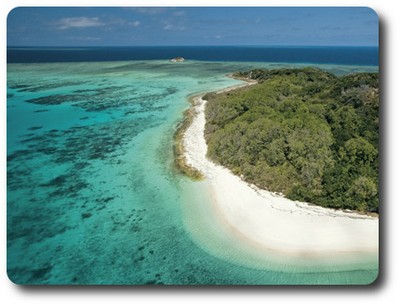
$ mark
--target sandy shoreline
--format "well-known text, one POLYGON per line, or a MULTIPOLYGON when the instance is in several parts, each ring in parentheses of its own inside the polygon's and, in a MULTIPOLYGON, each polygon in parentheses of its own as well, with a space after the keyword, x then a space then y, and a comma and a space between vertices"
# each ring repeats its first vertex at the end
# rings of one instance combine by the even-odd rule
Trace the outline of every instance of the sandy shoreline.
MULTIPOLYGON (((209 183, 214 201, 216 213, 233 235, 239 235, 250 243, 270 251, 282 252, 296 256, 310 255, 317 256, 324 256, 336 254, 363 253, 378 254, 378 218, 350 212, 337 211, 290 200, 250 185, 233 174, 227 169, 213 163, 206 158, 207 147, 204 137, 205 117, 204 112, 206 101, 199 96, 193 98, 194 117, 191 124, 184 133, 183 142, 186 163, 200 171, 209 183)), ((225 91, 249 85, 245 84, 222 90, 225 91)))

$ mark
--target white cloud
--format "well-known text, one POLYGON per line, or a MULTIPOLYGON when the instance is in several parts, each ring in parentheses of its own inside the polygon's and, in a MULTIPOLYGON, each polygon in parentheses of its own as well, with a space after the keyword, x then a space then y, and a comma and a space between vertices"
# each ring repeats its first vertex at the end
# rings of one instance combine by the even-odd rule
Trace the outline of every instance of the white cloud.
POLYGON ((186 18, 176 17, 171 17, 161 21, 161 23, 163 26, 163 30, 170 31, 183 31, 187 29, 187 20, 186 18))
POLYGON ((167 24, 165 25, 164 25, 163 29, 166 30, 172 30, 173 28, 172 24, 167 24))
POLYGON ((169 31, 182 31, 186 30, 186 26, 182 25, 175 25, 171 23, 167 23, 169 22, 165 23, 164 24, 163 29, 169 31))
POLYGON ((65 30, 65 29, 76 28, 97 27, 104 26, 104 23, 101 22, 98 17, 66 17, 68 18, 63 18, 58 21, 57 23, 58 29, 65 30))
POLYGON ((128 25, 130 25, 134 27, 138 27, 140 25, 140 21, 135 20, 137 21, 128 22, 128 25))

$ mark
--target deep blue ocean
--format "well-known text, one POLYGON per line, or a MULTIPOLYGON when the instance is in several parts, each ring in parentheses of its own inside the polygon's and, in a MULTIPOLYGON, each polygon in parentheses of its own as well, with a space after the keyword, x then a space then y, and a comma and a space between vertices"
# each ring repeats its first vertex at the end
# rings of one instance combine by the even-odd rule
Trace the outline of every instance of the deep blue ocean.
POLYGON ((78 47, 74 48, 70 47, 66 48, 59 47, 55 48, 36 48, 22 47, 8 48, 7 53, 7 59, 8 63, 33 63, 58 62, 114 61, 151 60, 168 59, 179 56, 192 60, 205 61, 264 62, 303 63, 328 64, 357 65, 373 65, 375 66, 379 64, 379 54, 378 47, 332 47, 314 46, 294 47, 287 46, 283 47, 277 46, 174 46, 156 47, 145 46, 141 47, 90 47, 86 48, 78 47))
POLYGON ((213 198, 202 182, 193 181, 178 171, 174 165, 173 136, 183 118, 183 114, 190 106, 189 97, 200 93, 218 90, 242 82, 226 77, 229 73, 257 68, 273 68, 314 66, 338 75, 360 72, 378 72, 378 48, 272 47, 133 47, 121 48, 8 48, 7 79, 7 272, 10 279, 17 284, 158 284, 181 285, 344 284, 370 284, 378 273, 377 261, 345 266, 324 266, 280 265, 266 269, 250 264, 246 253, 228 251, 238 240, 207 211, 213 198), (182 55, 187 61, 173 64, 168 59, 182 55), (199 233, 208 241, 195 239, 199 233))

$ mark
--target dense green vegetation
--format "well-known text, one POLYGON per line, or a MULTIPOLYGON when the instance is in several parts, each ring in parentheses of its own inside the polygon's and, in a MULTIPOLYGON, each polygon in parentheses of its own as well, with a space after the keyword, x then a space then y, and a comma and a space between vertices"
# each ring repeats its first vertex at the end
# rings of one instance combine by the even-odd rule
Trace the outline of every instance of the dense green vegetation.
POLYGON ((209 158, 227 167, 247 181, 274 192, 281 192, 291 199, 304 201, 327 207, 357 210, 363 212, 378 212, 379 200, 378 172, 379 100, 378 73, 358 73, 340 77, 314 68, 299 69, 257 70, 235 74, 239 78, 257 79, 259 83, 255 85, 220 94, 209 93, 203 98, 208 100, 206 111, 207 121, 205 135, 208 145, 209 158))

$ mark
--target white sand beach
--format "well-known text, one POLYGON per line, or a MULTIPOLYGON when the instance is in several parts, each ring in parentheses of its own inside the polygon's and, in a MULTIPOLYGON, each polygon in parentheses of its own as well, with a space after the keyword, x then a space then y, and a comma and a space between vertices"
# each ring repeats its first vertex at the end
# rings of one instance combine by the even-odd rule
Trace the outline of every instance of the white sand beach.
POLYGON ((378 255, 378 218, 359 214, 352 212, 337 211, 286 199, 283 197, 248 184, 225 168, 215 164, 206 157, 207 147, 204 137, 205 118, 204 109, 207 102, 199 96, 194 98, 195 115, 192 123, 185 132, 183 139, 187 164, 199 170, 204 176, 211 187, 214 200, 214 211, 218 218, 231 233, 260 248, 297 257, 312 256, 321 257, 336 254, 368 253, 378 255))

